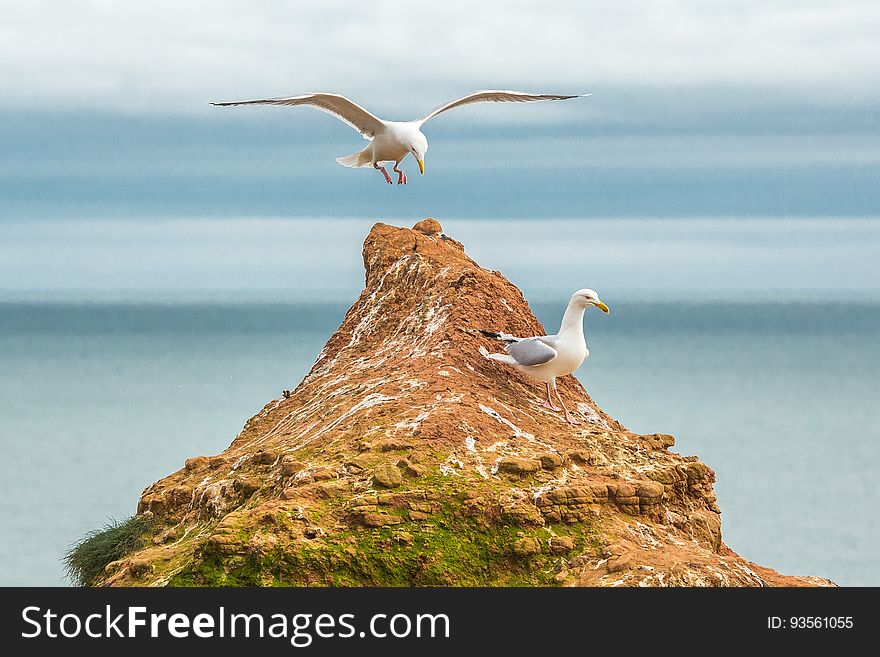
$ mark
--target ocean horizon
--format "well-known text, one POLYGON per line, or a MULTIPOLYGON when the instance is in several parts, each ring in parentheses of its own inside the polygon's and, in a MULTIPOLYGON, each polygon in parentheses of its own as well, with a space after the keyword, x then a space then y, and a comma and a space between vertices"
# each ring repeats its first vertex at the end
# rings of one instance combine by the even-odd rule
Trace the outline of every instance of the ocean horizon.
MULTIPOLYGON (((644 299, 692 300, 838 300, 869 301, 880 299, 880 217, 725 217, 677 218, 649 217, 615 218, 475 219, 438 217, 447 235, 463 243, 468 254, 483 266, 501 271, 531 299, 566 299, 573 290, 590 285, 605 294, 644 299)), ((363 287, 361 245, 374 222, 411 226, 425 216, 391 218, 251 217, 66 218, 38 219, 16 216, 0 220, 0 301, 165 302, 253 302, 350 301, 363 287)))
MULTIPOLYGON (((745 557, 787 573, 819 575, 845 585, 880 585, 875 560, 880 534, 873 520, 878 498, 873 482, 880 441, 880 410, 876 403, 880 373, 880 247, 880 222, 864 219, 708 219, 558 220, 535 222, 441 219, 444 227, 483 266, 499 270, 519 286, 550 333, 555 331, 570 291, 587 285, 599 289, 613 314, 587 316, 586 331, 591 357, 576 374, 599 405, 633 431, 676 435, 675 452, 697 455, 715 469, 725 542, 745 557)), ((70 544, 108 520, 132 515, 143 487, 181 467, 189 456, 217 454, 228 446, 248 418, 301 380, 363 286, 360 246, 373 221, 363 218, 328 220, 254 218, 249 220, 21 220, 0 222, 0 432, 7 455, 0 472, 7 483, 0 510, 6 530, 0 540, 0 585, 65 585, 61 558, 70 544)))

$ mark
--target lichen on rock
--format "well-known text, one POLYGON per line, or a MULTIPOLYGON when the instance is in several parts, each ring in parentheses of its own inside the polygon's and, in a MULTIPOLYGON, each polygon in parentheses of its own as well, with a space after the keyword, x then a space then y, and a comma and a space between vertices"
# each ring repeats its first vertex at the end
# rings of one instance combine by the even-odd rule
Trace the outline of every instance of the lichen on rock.
POLYGON ((575 377, 564 377, 557 384, 582 423, 573 427, 543 405, 542 390, 522 374, 480 357, 479 346, 489 344, 475 329, 500 329, 523 336, 544 332, 520 291, 499 273, 483 269, 431 218, 411 229, 376 224, 364 242, 365 287, 301 383, 254 415, 222 455, 188 459, 183 468, 145 489, 137 513, 150 521, 151 533, 140 549, 109 566, 92 583, 116 585, 472 585, 621 586, 707 585, 716 586, 828 585, 827 579, 784 576, 746 561, 723 544, 712 469, 697 459, 670 452, 675 440, 667 434, 638 435, 598 408, 575 377))

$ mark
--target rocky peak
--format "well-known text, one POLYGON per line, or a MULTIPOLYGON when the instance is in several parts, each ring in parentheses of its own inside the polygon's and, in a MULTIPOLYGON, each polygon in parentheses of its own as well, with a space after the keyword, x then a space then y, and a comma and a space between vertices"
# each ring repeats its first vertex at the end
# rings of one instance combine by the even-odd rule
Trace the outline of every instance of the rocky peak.
POLYGON ((463 245, 444 235, 438 221, 429 218, 408 229, 376 223, 364 243, 365 288, 300 384, 251 418, 227 450, 218 456, 190 458, 182 469, 145 489, 137 513, 154 521, 145 548, 107 566, 103 584, 523 585, 825 585, 825 579, 786 577, 746 561, 722 544, 720 514, 713 491, 714 471, 698 459, 670 452, 675 440, 666 434, 636 435, 598 408, 574 376, 558 380, 560 391, 580 424, 570 427, 559 414, 544 408, 541 387, 509 367, 481 357, 480 346, 498 348, 476 331, 483 328, 530 336, 544 332, 519 290, 499 273, 483 269, 466 255, 463 245))

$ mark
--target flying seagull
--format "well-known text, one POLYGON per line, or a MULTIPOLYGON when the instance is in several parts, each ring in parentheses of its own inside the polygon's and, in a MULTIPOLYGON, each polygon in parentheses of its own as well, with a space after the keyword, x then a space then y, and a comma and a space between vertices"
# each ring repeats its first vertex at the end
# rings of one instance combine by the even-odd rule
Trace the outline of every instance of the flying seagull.
POLYGON ((415 157, 421 174, 424 175, 424 157, 429 145, 421 129, 422 125, 439 114, 458 107, 480 102, 527 102, 551 100, 563 100, 587 96, 592 94, 572 95, 538 94, 499 90, 486 90, 472 93, 437 108, 422 118, 407 122, 389 121, 381 119, 342 95, 331 93, 313 93, 281 98, 227 102, 215 102, 210 104, 218 106, 261 105, 296 106, 303 105, 314 107, 338 118, 359 132, 363 137, 371 142, 369 146, 353 154, 337 158, 338 163, 346 167, 371 167, 381 172, 388 184, 392 184, 392 180, 382 163, 394 162, 393 171, 398 174, 397 185, 407 184, 407 175, 398 165, 410 154, 415 157))
POLYGON ((589 356, 583 329, 583 318, 586 307, 595 306, 607 314, 610 310, 593 289, 581 289, 573 294, 563 317, 559 332, 554 335, 520 338, 508 334, 479 330, 482 335, 505 342, 506 354, 490 353, 484 347, 480 347, 480 352, 485 358, 512 365, 529 376, 545 383, 547 398, 543 406, 555 411, 564 410, 565 420, 572 425, 578 423, 569 412, 557 390, 555 378, 573 373, 589 356), (550 395, 551 387, 562 407, 556 407, 550 395))

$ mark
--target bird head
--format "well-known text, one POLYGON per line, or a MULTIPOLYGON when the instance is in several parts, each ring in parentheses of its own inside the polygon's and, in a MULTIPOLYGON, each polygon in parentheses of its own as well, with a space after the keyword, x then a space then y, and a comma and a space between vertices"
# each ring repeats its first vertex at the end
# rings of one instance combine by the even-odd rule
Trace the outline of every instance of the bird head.
POLYGON ((591 289, 586 288, 577 291, 572 296, 572 301, 582 308, 585 308, 589 306, 594 306, 600 309, 606 314, 610 312, 609 307, 599 299, 597 292, 591 289))
POLYGON ((421 132, 417 132, 412 139, 409 146, 410 150, 417 162, 419 167, 420 173, 424 176, 424 160, 425 154, 428 148, 428 143, 426 137, 421 132))

